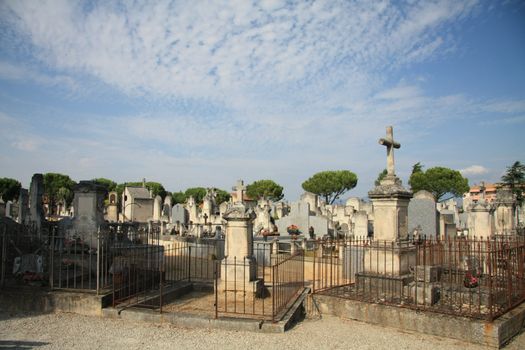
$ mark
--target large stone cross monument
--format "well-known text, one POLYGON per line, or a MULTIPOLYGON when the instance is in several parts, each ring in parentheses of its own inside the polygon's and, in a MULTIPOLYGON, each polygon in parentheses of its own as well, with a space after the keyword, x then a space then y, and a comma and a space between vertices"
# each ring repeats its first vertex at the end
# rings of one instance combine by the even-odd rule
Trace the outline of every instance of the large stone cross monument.
POLYGON ((374 189, 369 192, 369 197, 372 201, 374 213, 374 242, 367 253, 372 255, 364 261, 381 262, 366 264, 365 271, 371 273, 395 275, 399 276, 409 273, 409 266, 416 260, 411 247, 408 243, 408 206, 412 193, 403 187, 400 179, 396 176, 393 151, 394 148, 400 148, 400 144, 393 140, 393 129, 389 125, 386 138, 380 138, 379 143, 387 147, 387 176, 374 189), (385 243, 393 249, 386 250, 381 248, 385 243))
POLYGON ((380 138, 379 143, 387 147, 387 174, 380 184, 369 192, 369 198, 373 201, 374 217, 374 240, 386 240, 390 241, 405 240, 408 238, 408 206, 412 193, 404 188, 401 181, 395 174, 394 152, 393 148, 400 148, 400 144, 394 141, 393 136, 393 129, 390 125, 387 129, 387 134, 386 138, 380 138))

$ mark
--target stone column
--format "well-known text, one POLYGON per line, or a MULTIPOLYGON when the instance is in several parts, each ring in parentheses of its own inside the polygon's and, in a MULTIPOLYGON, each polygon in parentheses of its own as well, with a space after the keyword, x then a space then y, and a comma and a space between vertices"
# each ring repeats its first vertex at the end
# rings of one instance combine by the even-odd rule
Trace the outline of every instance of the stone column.
POLYGON ((19 210, 17 222, 21 224, 26 224, 27 222, 28 206, 29 194, 27 189, 21 188, 20 191, 18 203, 19 203, 19 210))
POLYGON ((242 293, 253 290, 254 294, 262 284, 261 281, 256 280, 256 262, 253 253, 253 231, 252 222, 255 216, 252 210, 247 208, 242 202, 237 202, 224 214, 223 218, 227 221, 226 225, 225 240, 225 257, 222 262, 221 267, 221 278, 217 286, 219 292, 237 292, 242 293))
POLYGON ((410 265, 415 263, 415 251, 414 247, 408 244, 408 206, 412 193, 403 187, 400 180, 397 178, 384 180, 370 192, 368 197, 372 199, 374 214, 374 241, 370 249, 365 253, 365 261, 370 262, 365 264, 365 271, 400 276, 409 273, 409 269, 410 265), (368 254, 372 254, 372 256, 366 256, 368 254))
POLYGON ((495 222, 495 233, 503 235, 515 234, 516 232, 515 227, 516 229, 515 217, 514 213, 515 213, 516 200, 511 190, 503 188, 497 190, 497 195, 495 203, 494 224, 495 222))
POLYGON ((29 200, 30 210, 30 222, 33 224, 37 234, 39 237, 42 233, 42 224, 44 220, 44 213, 42 199, 44 193, 43 174, 34 174, 31 181, 29 194, 30 196, 29 200))

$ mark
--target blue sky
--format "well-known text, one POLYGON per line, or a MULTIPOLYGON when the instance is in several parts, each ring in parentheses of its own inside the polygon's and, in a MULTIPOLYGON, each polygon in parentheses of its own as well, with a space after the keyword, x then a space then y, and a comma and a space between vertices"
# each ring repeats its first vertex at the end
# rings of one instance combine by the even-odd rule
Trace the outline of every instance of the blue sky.
POLYGON ((524 161, 525 109, 525 3, 518 1, 244 1, 121 1, 4 1, 0 2, 0 176, 17 178, 27 187, 34 172, 62 172, 78 181, 103 176, 118 182, 148 180, 161 182, 170 192, 197 186, 229 188, 240 178, 248 182, 270 178, 284 186, 286 198, 294 201, 302 192, 301 183, 317 171, 347 169, 358 174, 358 186, 347 195, 365 196, 385 164, 385 149, 376 142, 385 134, 386 125, 394 125, 394 137, 403 145, 396 153, 396 172, 406 182, 413 164, 420 161, 425 167, 444 166, 459 170, 473 183, 498 180, 507 167, 517 160, 524 161))

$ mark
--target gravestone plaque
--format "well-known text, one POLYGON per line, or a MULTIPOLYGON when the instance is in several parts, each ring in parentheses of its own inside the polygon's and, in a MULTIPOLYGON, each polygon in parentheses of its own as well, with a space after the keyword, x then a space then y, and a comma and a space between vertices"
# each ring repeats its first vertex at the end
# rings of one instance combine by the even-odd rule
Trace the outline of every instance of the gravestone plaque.
POLYGON ((427 191, 418 191, 410 201, 408 207, 408 230, 411 235, 417 228, 420 236, 425 236, 431 238, 435 238, 438 230, 438 223, 439 217, 436 208, 436 203, 432 194, 427 191))
POLYGON ((172 209, 172 222, 175 223, 179 222, 181 224, 187 224, 187 220, 188 216, 187 212, 183 205, 179 203, 179 204, 174 205, 172 209))

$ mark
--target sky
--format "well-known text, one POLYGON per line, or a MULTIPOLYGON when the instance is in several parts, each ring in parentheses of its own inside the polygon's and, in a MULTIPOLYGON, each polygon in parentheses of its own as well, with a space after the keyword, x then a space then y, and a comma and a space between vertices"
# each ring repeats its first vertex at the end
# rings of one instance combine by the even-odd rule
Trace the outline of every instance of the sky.
POLYGON ((147 180, 161 182, 169 192, 199 186, 230 190, 239 178, 247 183, 270 178, 285 187, 285 199, 296 200, 302 193, 301 183, 317 172, 327 170, 350 170, 358 175, 358 185, 344 196, 366 197, 379 173, 386 167, 386 149, 377 143, 391 124, 401 148, 395 151, 396 173, 406 184, 414 163, 421 162, 425 169, 439 165, 461 171, 471 184, 498 181, 506 168, 516 161, 524 162, 525 110, 525 3, 521 1, 413 1, 265 1, 47 1, 1 0, 0 5, 0 177, 15 177, 27 188, 34 173, 60 172, 77 181, 105 177, 118 182, 147 180))

